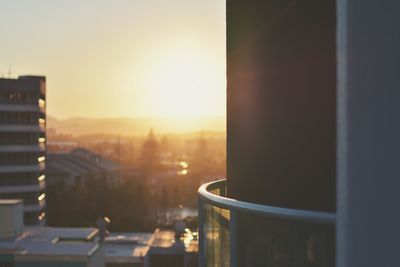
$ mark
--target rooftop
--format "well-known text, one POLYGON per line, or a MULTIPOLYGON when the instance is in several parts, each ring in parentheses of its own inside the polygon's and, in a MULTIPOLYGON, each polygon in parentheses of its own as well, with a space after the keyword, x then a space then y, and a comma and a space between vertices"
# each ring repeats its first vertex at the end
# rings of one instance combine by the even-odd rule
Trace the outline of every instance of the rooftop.
POLYGON ((110 236, 106 238, 103 243, 103 247, 106 257, 107 263, 129 263, 142 262, 148 251, 151 243, 153 239, 154 235, 153 233, 110 233, 110 236))
POLYGON ((33 227, 25 227, 22 235, 12 240, 0 240, 0 252, 5 251, 10 251, 15 253, 17 257, 33 257, 38 256, 42 257, 63 258, 75 258, 90 257, 100 246, 93 240, 99 231, 95 228, 59 228, 35 226, 33 227))

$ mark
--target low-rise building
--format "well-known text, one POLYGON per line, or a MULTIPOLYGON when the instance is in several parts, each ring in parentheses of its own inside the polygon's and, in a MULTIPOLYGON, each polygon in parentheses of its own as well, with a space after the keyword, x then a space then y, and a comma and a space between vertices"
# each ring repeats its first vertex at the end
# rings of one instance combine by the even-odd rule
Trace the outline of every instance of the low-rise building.
POLYGON ((154 239, 154 233, 129 233, 112 233, 104 239, 103 246, 106 257, 106 267, 143 267, 145 263, 145 257, 149 250, 150 246, 154 239))
POLYGON ((181 235, 177 235, 177 232, 173 230, 161 230, 157 229, 154 233, 153 239, 148 252, 146 255, 145 267, 179 266, 186 267, 198 267, 198 246, 197 235, 195 235, 187 229, 181 235))
POLYGON ((80 147, 69 152, 55 153, 48 153, 48 166, 47 173, 49 185, 62 183, 69 186, 82 184, 88 179, 104 179, 110 185, 118 185, 122 183, 123 166, 117 162, 107 159, 88 150, 80 147))
POLYGON ((175 230, 157 229, 152 233, 111 233, 109 237, 105 238, 104 242, 102 243, 105 254, 106 262, 106 267, 158 267, 163 266, 186 267, 193 267, 198 266, 198 242, 195 234, 186 229, 183 234, 177 235, 175 230))
POLYGON ((0 267, 51 267, 55 266, 60 267, 150 267, 165 266, 188 267, 197 266, 197 257, 198 245, 196 236, 182 225, 180 231, 156 229, 154 233, 111 233, 101 242, 99 228, 68 228, 37 226, 23 226, 23 204, 21 200, 0 200, 0 267))
POLYGON ((43 267, 57 266, 70 267, 105 267, 105 256, 102 247, 97 241, 98 230, 95 228, 59 228, 36 226, 23 227, 22 215, 23 205, 22 200, 0 200, 0 266, 5 267, 34 267, 38 266, 43 267))

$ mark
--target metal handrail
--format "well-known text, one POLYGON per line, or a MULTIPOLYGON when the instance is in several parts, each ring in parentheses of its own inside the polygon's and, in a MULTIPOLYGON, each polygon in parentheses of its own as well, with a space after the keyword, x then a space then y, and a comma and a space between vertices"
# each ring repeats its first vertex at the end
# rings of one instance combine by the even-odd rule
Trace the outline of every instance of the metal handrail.
POLYGON ((336 213, 313 211, 296 209, 277 207, 252 203, 238 200, 216 195, 208 191, 211 190, 225 188, 226 186, 226 179, 223 179, 204 184, 198 189, 199 197, 206 202, 225 209, 241 211, 240 212, 280 219, 287 219, 295 221, 319 223, 320 224, 334 225, 336 221, 336 213))

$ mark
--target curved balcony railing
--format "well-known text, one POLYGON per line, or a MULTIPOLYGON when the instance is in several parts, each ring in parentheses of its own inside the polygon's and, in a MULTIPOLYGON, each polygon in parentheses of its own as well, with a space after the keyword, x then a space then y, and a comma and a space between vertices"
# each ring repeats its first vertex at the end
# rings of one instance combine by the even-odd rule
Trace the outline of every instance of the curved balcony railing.
POLYGON ((335 245, 335 214, 331 213, 275 207, 257 204, 226 198, 226 180, 219 180, 201 186, 199 190, 199 213, 200 229, 199 258, 200 266, 251 266, 282 267, 334 267, 335 245))

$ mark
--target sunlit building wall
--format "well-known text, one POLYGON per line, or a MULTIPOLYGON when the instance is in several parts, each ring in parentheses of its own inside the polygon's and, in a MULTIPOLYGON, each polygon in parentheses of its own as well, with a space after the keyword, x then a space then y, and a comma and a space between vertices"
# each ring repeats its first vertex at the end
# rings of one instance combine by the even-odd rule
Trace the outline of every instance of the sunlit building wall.
POLYGON ((24 208, 24 224, 37 224, 45 221, 45 172, 46 114, 45 77, 35 76, 21 76, 16 79, 8 79, 4 78, 0 79, 0 199, 19 199, 23 200, 24 208))

